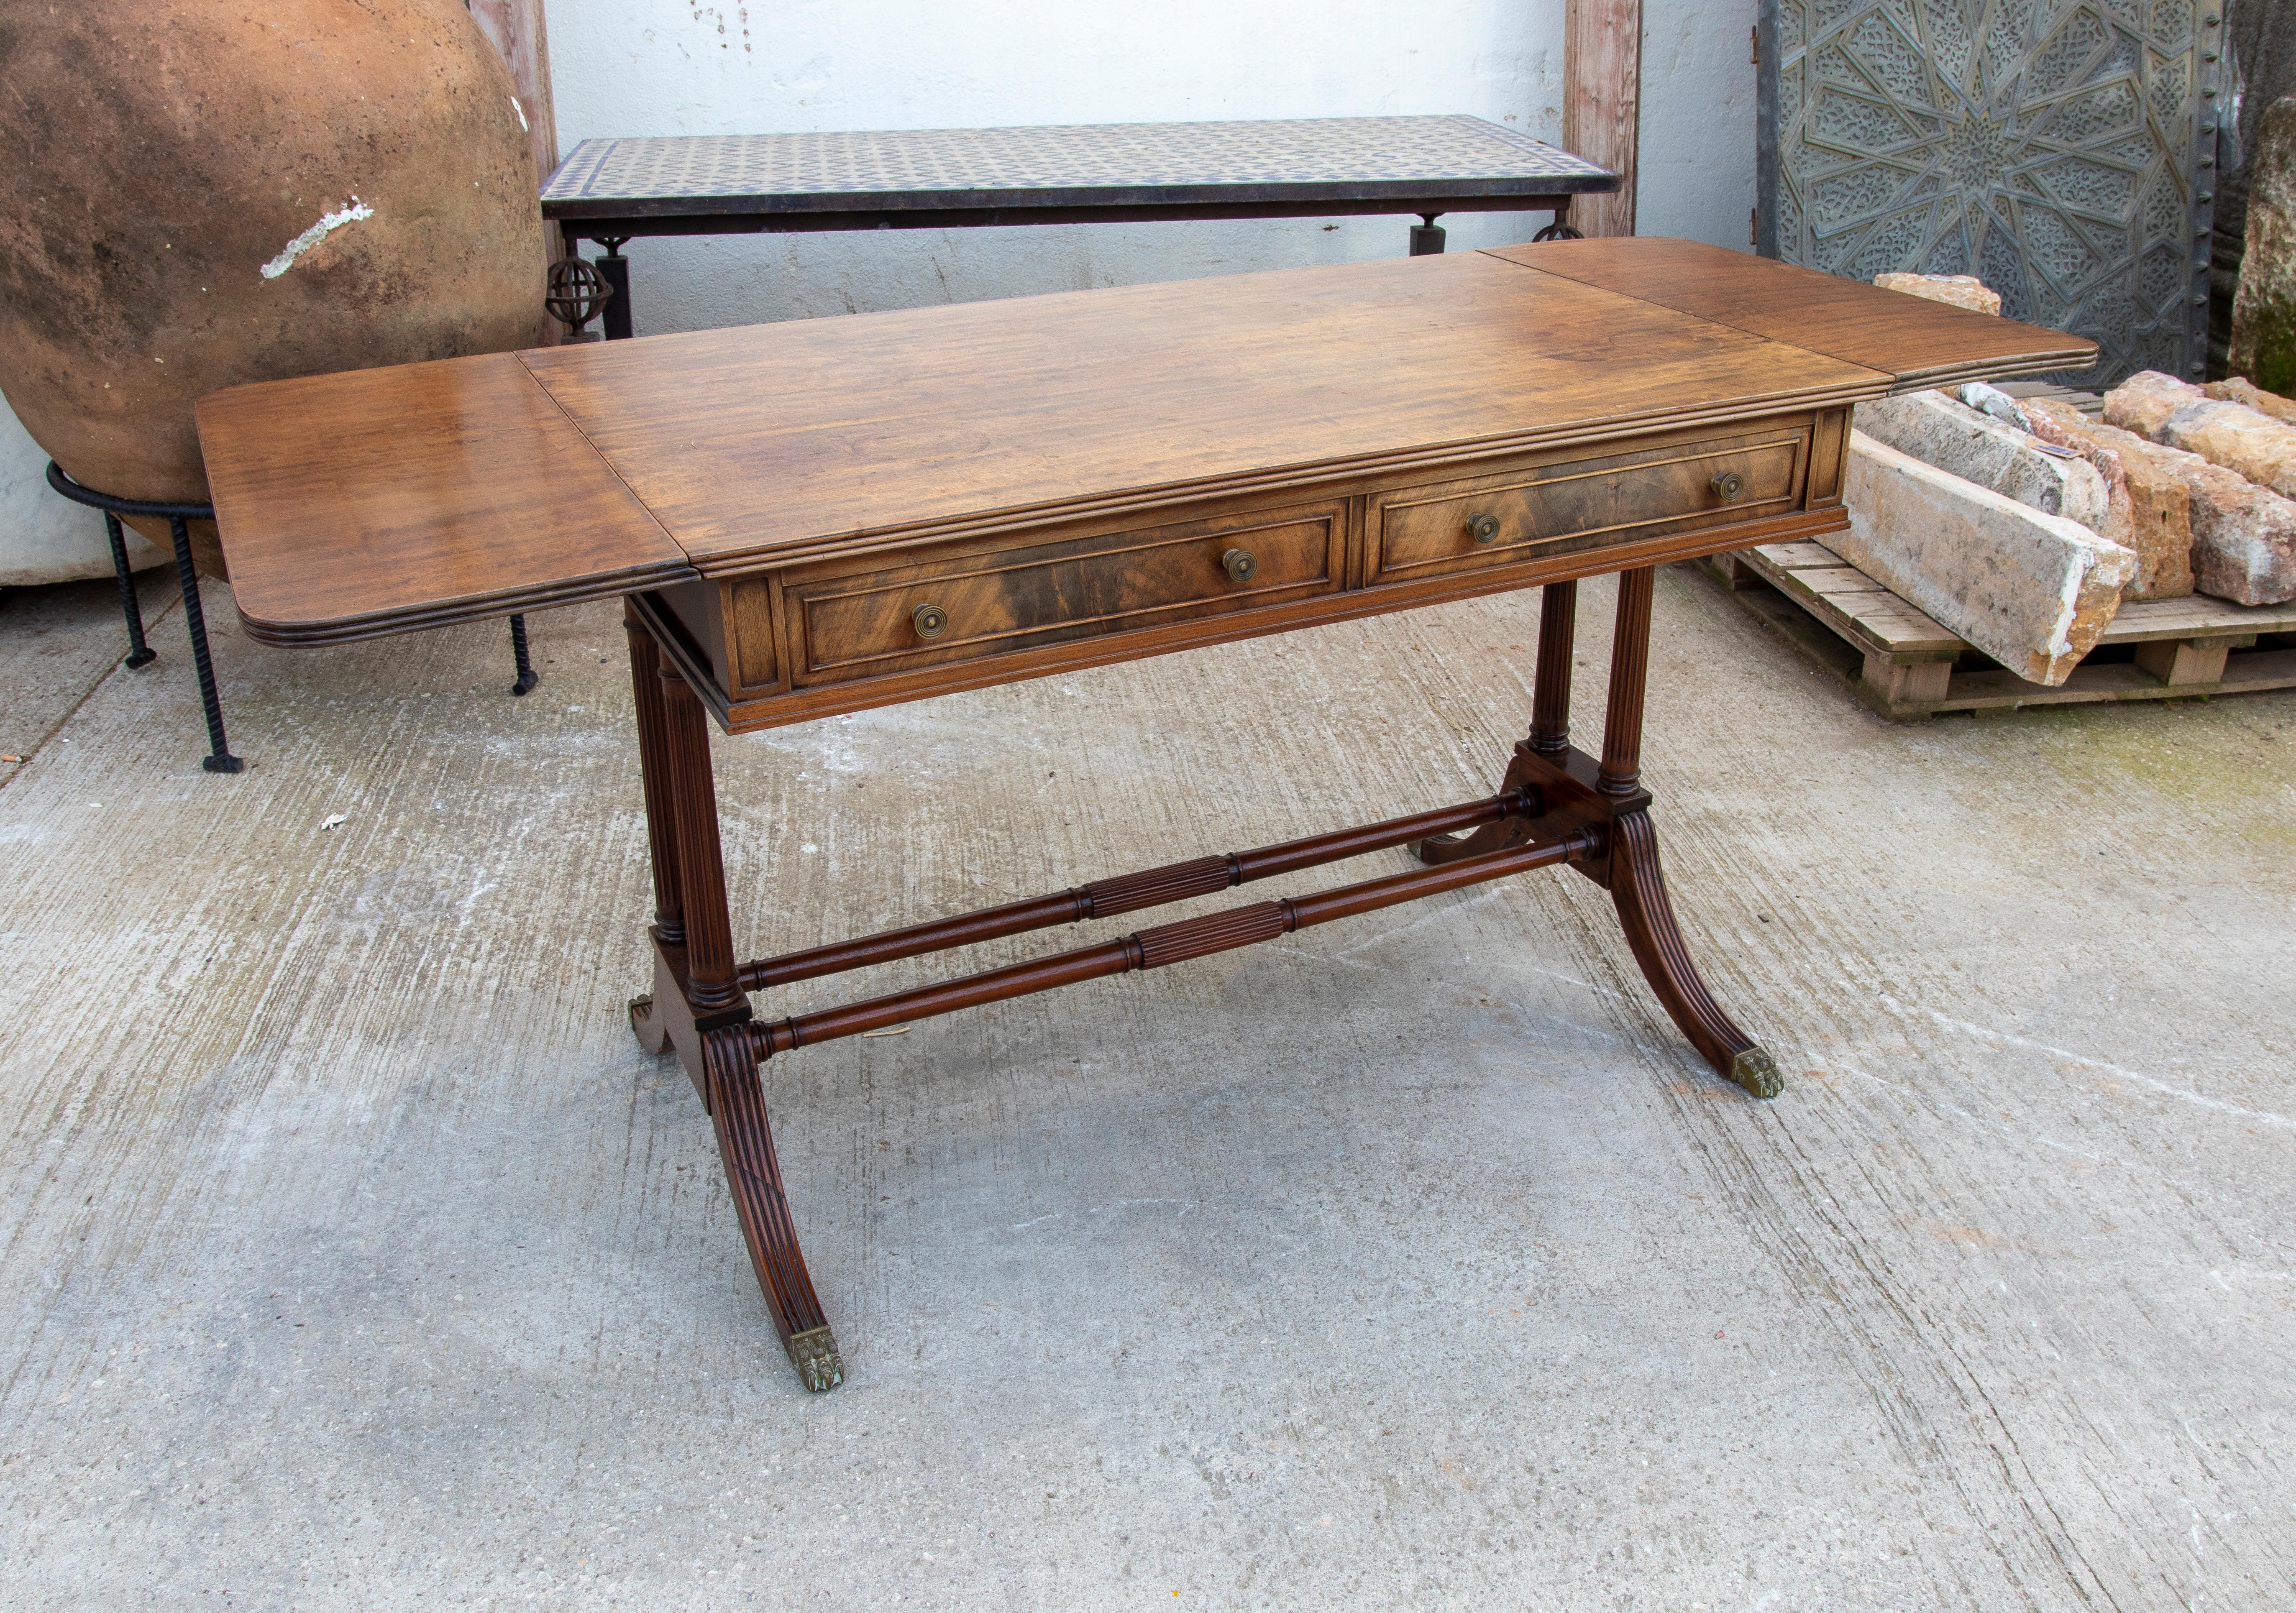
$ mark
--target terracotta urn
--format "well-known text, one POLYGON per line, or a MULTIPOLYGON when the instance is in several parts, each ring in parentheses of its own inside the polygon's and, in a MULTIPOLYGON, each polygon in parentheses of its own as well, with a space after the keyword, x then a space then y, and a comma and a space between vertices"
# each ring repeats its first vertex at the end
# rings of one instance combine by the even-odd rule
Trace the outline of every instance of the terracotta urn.
MULTIPOLYGON (((507 71, 458 0, 267 0, 256 6, 203 0, 77 0, 0 8, 0 389, 31 436, 80 483, 135 498, 201 502, 207 495, 192 405, 204 393, 242 382, 531 346, 543 340, 544 240, 532 149, 507 71)), ((211 532, 198 534, 203 567, 220 571, 211 532)), ((143 528, 165 545, 164 522, 143 528)))

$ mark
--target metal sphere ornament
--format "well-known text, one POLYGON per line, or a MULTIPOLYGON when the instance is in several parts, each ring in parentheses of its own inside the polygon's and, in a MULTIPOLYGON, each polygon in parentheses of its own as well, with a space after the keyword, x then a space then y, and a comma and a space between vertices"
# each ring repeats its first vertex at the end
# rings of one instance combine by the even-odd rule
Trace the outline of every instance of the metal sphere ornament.
POLYGON ((598 315, 613 293, 613 289, 590 262, 576 254, 555 261, 548 268, 545 305, 550 314, 569 327, 566 342, 594 341, 601 339, 597 333, 584 329, 598 315))

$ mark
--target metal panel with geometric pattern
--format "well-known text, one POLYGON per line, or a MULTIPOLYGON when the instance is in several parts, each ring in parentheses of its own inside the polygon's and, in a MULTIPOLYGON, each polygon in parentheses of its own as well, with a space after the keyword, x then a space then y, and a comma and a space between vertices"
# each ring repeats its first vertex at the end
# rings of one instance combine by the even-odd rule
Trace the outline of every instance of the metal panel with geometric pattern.
POLYGON ((2005 315, 2089 337, 2101 347, 2096 368, 2062 379, 2108 386, 2143 368, 2200 379, 2205 358, 2210 236, 2225 0, 1760 0, 1757 246, 1763 254, 1863 281, 1886 271, 1976 274, 2002 295, 2005 315))

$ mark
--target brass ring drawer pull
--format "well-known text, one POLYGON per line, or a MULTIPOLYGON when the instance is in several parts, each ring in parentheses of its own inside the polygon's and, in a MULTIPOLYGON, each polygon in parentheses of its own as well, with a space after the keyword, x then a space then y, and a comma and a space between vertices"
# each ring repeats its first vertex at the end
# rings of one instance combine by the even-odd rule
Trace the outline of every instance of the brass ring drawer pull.
POLYGON ((912 613, 913 628, 920 639, 931 641, 942 637, 948 629, 947 613, 939 606, 928 602, 919 604, 912 613))
POLYGON ((1500 523, 1496 517, 1487 513, 1477 513, 1470 516, 1467 521, 1467 532, 1472 541, 1478 544, 1487 544, 1496 540, 1500 531, 1500 523))
POLYGON ((1744 490, 1744 479, 1737 471, 1723 471, 1716 473, 1711 479, 1710 486, 1724 503, 1734 502, 1744 490))
POLYGON ((1227 575, 1237 583, 1249 582, 1257 572, 1259 563, 1253 552, 1241 548, 1230 548, 1222 555, 1221 563, 1227 575))

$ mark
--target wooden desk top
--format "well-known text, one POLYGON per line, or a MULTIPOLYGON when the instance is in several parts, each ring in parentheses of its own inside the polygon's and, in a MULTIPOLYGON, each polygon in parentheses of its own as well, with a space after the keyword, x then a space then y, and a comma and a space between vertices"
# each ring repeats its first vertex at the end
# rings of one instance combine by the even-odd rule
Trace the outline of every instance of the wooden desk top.
POLYGON ((789 563, 912 547, 989 528, 1284 488, 1349 474, 1453 464, 1465 457, 1824 406, 1971 376, 2030 373, 2089 364, 2089 342, 1693 242, 1632 239, 1569 242, 832 318, 499 355, 227 389, 198 405, 209 484, 242 614, 259 640, 310 643, 393 632, 789 563))

